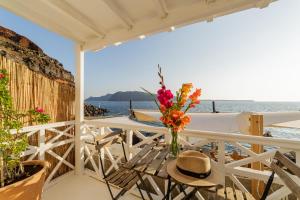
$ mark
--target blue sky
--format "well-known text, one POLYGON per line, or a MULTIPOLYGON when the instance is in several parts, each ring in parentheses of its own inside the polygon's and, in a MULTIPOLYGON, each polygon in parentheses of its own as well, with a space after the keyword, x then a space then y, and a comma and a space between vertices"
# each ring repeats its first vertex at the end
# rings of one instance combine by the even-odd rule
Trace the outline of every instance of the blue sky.
MULTIPOLYGON (((86 66, 85 73, 85 96, 97 96, 118 91, 139 90, 142 86, 154 92, 158 87, 157 70, 157 63, 162 66, 167 86, 173 90, 178 89, 183 82, 192 82, 197 87, 203 88, 203 99, 252 99, 262 101, 300 101, 300 94, 299 90, 300 82, 300 11, 300 1, 290 0, 280 0, 263 9, 254 9, 215 19, 212 23, 199 23, 178 29, 173 32, 162 33, 140 40, 129 42, 116 47, 110 47, 98 52, 90 52, 86 54, 85 62, 86 66)), ((48 31, 3 9, 0 9, 0 24, 28 37, 42 48, 46 53, 62 62, 65 68, 74 74, 74 43, 54 33, 48 31)))

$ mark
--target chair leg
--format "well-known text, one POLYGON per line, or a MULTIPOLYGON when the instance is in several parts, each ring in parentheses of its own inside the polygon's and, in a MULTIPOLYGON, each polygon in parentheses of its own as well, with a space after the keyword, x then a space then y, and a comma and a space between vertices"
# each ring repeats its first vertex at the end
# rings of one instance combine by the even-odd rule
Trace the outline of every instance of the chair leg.
POLYGON ((114 200, 115 199, 113 195, 112 191, 108 182, 106 181, 105 181, 110 194, 112 199, 114 200))
MULTIPOLYGON (((114 198, 109 182, 106 179, 107 177, 105 173, 104 166, 100 151, 99 152, 99 157, 101 168, 102 173, 111 197, 113 199, 111 200, 116 200, 120 198, 122 196, 128 191, 123 188, 114 198)), ((126 155, 124 144, 123 140, 121 143, 125 161, 127 162, 128 161, 126 155)), ((145 200, 144 196, 141 190, 141 189, 137 183, 136 184, 136 185, 143 200, 145 200)), ((139 179, 145 188, 145 184, 142 178, 138 172, 139 179)), ((146 191, 148 195, 150 200, 152 200, 152 198, 149 192, 146 189, 146 191)))
POLYGON ((122 148, 125 161, 126 163, 128 161, 125 150, 124 143, 122 140, 121 145, 122 143, 122 148))
POLYGON ((113 200, 115 200, 114 196, 113 195, 112 191, 110 187, 110 185, 106 179, 105 170, 104 171, 103 161, 101 155, 101 154, 99 151, 99 156, 101 168, 102 173, 108 189, 111 197, 113 200))
POLYGON ((144 196, 137 182, 136 185, 143 200, 145 200, 144 196))
POLYGON ((141 173, 137 173, 138 176, 140 180, 142 185, 146 190, 147 196, 148 196, 150 200, 154 200, 153 199, 150 193, 146 188, 147 188, 141 175, 139 174, 141 173))
POLYGON ((123 189, 116 195, 117 196, 113 198, 113 200, 117 200, 127 192, 127 190, 123 189))

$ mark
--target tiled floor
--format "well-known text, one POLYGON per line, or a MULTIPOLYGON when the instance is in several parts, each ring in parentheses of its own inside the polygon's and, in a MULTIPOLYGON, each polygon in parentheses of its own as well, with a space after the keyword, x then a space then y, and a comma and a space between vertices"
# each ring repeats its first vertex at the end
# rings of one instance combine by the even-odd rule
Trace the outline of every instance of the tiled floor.
MULTIPOLYGON (((66 177, 58 183, 45 190, 43 196, 43 200, 111 200, 109 193, 105 184, 97 180, 86 175, 71 175, 66 177)), ((127 200, 139 200, 139 198, 129 193, 125 193, 127 194, 120 199, 127 200)), ((118 191, 115 188, 113 191, 114 192, 118 191)))

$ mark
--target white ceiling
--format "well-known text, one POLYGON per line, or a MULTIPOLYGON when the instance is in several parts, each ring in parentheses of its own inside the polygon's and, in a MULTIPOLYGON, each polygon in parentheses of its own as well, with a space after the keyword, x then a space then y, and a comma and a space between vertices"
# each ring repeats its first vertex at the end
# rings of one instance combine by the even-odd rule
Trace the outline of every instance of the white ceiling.
POLYGON ((81 43, 84 50, 95 50, 104 48, 107 46, 149 35, 159 32, 170 31, 178 27, 202 21, 211 21, 215 18, 232 13, 252 8, 264 8, 275 0, 0 0, 0 6, 39 25, 49 30, 57 33, 76 42, 81 43))

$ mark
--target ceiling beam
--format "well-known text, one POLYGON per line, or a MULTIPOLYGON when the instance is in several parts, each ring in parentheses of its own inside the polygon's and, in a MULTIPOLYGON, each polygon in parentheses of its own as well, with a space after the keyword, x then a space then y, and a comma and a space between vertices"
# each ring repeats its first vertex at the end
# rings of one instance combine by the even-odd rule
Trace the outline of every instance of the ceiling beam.
POLYGON ((155 2, 156 8, 157 8, 160 15, 162 19, 166 18, 168 15, 169 14, 167 8, 165 0, 153 0, 154 4, 155 2))
POLYGON ((268 7, 268 6, 271 2, 271 0, 263 0, 259 1, 256 5, 257 7, 262 9, 263 8, 268 7))
POLYGON ((99 37, 105 37, 106 33, 104 29, 102 27, 100 28, 91 22, 91 20, 74 7, 64 0, 43 0, 43 2, 44 2, 51 6, 55 9, 73 19, 79 23, 84 27, 88 29, 98 36, 99 37))
MULTIPOLYGON (((87 41, 83 46, 83 50, 95 50, 100 49, 115 43, 124 42, 135 39, 142 35, 147 35, 147 36, 158 33, 158 32, 169 31, 170 27, 174 27, 179 28, 186 25, 196 23, 203 21, 211 21, 215 18, 251 8, 255 8, 257 3, 262 0, 232 0, 227 4, 222 4, 215 6, 211 6, 203 12, 196 12, 204 5, 199 4, 189 7, 190 11, 188 12, 182 9, 174 12, 172 10, 172 15, 171 15, 162 21, 156 17, 148 20, 149 21, 137 21, 133 30, 129 32, 128 31, 120 30, 113 32, 105 38, 100 40, 98 39, 94 39, 87 41), (182 17, 176 17, 177 15, 182 17)), ((276 0, 271 0, 272 2, 276 0)))
POLYGON ((133 28, 134 23, 132 19, 128 16, 128 14, 119 8, 113 1, 114 0, 102 0, 107 6, 115 15, 116 16, 118 17, 122 24, 124 26, 129 30, 133 28))
POLYGON ((77 43, 83 43, 84 39, 81 37, 76 35, 66 27, 64 27, 58 24, 50 18, 43 15, 39 13, 33 9, 32 10, 30 6, 26 6, 21 2, 23 1, 0 1, 0 6, 10 11, 35 23, 49 30, 50 31, 57 33, 67 38, 72 40, 77 43))

